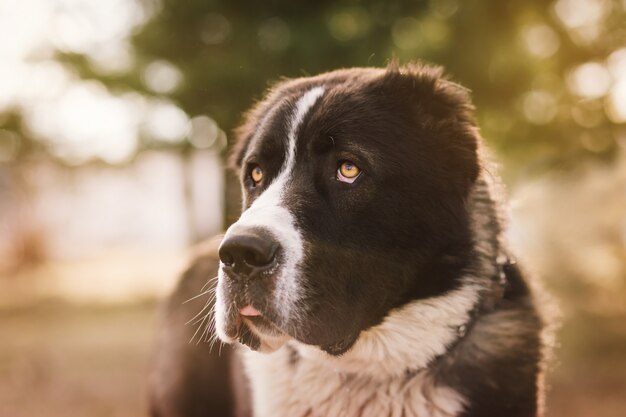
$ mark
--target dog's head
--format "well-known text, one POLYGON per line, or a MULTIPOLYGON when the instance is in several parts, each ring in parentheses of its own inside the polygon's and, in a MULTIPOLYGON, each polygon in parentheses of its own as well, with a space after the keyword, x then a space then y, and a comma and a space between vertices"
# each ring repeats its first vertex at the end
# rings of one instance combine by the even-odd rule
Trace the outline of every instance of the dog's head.
POLYGON ((243 195, 243 214, 227 231, 218 253, 221 259, 216 304, 217 333, 224 342, 240 341, 255 349, 272 351, 291 338, 337 356, 350 349, 362 331, 382 321, 390 310, 417 299, 439 295, 454 287, 466 263, 471 238, 466 200, 479 172, 478 135, 467 90, 443 78, 439 68, 419 65, 401 66, 393 65, 386 69, 349 69, 279 83, 247 114, 231 159, 240 176, 243 195))

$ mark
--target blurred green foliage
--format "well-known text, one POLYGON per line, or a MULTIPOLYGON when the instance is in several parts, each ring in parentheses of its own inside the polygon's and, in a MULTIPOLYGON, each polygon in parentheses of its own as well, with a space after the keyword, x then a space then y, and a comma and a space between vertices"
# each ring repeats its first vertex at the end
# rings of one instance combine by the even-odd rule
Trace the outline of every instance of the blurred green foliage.
POLYGON ((568 80, 573 69, 584 63, 593 62, 603 64, 612 52, 626 45, 626 7, 618 0, 503 1, 499 0, 398 0, 289 1, 217 0, 135 0, 160 11, 131 38, 135 56, 133 69, 126 73, 110 74, 99 72, 90 65, 86 56, 59 53, 58 58, 76 69, 81 77, 99 79, 113 91, 137 91, 147 95, 159 95, 145 85, 145 68, 153 62, 167 62, 179 69, 183 79, 173 91, 159 94, 173 101, 191 116, 205 114, 215 119, 226 133, 236 126, 242 112, 261 96, 268 83, 283 76, 296 77, 349 66, 383 66, 394 56, 401 61, 424 60, 443 65, 452 78, 472 89, 484 137, 504 156, 524 166, 552 168, 577 162, 588 156, 610 156, 626 136, 625 123, 612 121, 605 111, 608 89, 590 97, 574 92, 568 80))

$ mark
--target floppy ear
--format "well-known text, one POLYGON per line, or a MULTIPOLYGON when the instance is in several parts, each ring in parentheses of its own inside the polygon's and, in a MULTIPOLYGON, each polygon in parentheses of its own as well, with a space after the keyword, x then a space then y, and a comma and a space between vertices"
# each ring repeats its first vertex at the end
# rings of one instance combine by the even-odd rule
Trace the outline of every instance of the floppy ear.
POLYGON ((233 171, 237 175, 239 174, 244 156, 248 145, 251 139, 254 130, 254 126, 256 126, 256 122, 249 119, 253 118, 249 115, 246 115, 244 122, 232 132, 235 138, 235 142, 230 152, 227 163, 227 167, 233 171))
POLYGON ((237 128, 233 132, 235 138, 235 142, 230 152, 228 160, 228 166, 234 173, 238 175, 248 146, 260 122, 261 117, 264 112, 263 110, 267 107, 265 102, 258 102, 246 113, 244 115, 242 124, 237 128))
POLYGON ((383 86, 398 99, 403 101, 404 107, 409 109, 412 118, 425 143, 431 147, 438 159, 444 175, 465 188, 469 184, 476 180, 480 167, 478 151, 481 139, 474 115, 474 110, 468 89, 445 78, 441 67, 416 63, 401 66, 393 60, 383 76, 383 86))

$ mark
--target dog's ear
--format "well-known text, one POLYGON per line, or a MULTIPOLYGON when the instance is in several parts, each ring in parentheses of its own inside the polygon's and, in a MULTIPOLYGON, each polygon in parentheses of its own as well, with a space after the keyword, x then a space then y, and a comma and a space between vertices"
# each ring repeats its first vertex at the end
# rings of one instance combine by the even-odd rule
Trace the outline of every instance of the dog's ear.
POLYGON ((441 161, 445 162, 449 172, 463 172, 465 184, 475 182, 480 169, 479 147, 481 139, 474 115, 474 109, 468 89, 447 79, 441 67, 417 63, 400 65, 394 60, 389 65, 382 78, 384 89, 397 100, 401 100, 404 107, 409 109, 412 118, 428 143, 433 147, 441 161))
POLYGON ((233 131, 235 142, 230 152, 228 160, 228 166, 234 173, 238 175, 241 168, 244 157, 249 144, 254 134, 258 127, 260 117, 265 106, 263 102, 259 102, 250 110, 244 115, 242 124, 233 131))

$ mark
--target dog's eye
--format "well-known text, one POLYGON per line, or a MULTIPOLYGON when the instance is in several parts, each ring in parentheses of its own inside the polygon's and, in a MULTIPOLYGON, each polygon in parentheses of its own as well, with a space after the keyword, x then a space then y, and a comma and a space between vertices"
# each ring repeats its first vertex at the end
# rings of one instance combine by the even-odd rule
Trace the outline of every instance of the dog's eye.
POLYGON ((257 165, 253 166, 250 172, 250 177, 252 180, 255 186, 259 184, 262 181, 263 177, 263 171, 261 167, 257 165))
POLYGON ((349 161, 344 161, 340 163, 340 164, 337 170, 336 176, 337 180, 343 182, 350 183, 354 182, 361 172, 360 168, 359 168, 353 163, 349 161))

